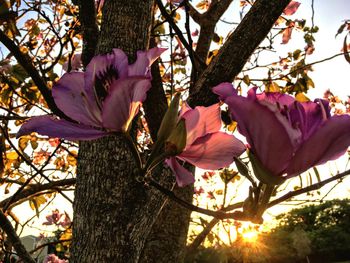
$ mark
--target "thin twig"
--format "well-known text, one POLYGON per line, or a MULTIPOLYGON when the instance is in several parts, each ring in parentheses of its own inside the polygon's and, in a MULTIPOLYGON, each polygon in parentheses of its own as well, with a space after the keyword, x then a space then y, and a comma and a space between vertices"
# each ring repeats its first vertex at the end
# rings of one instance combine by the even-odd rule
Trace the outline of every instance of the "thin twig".
POLYGON ((174 201, 185 208, 189 209, 189 210, 207 215, 221 220, 224 219, 231 219, 243 221, 249 221, 250 219, 244 213, 240 211, 236 211, 231 213, 226 213, 225 211, 221 210, 215 211, 198 207, 185 201, 178 197, 170 190, 165 188, 153 180, 149 178, 148 177, 147 184, 155 188, 174 201))
MULTIPOLYGON (((165 18, 170 25, 172 27, 184 46, 187 50, 189 54, 194 54, 194 58, 201 64, 205 66, 207 65, 198 57, 189 44, 183 35, 181 31, 174 21, 172 17, 169 15, 164 6, 161 0, 156 0, 158 6, 161 13, 165 18)), ((192 65, 195 65, 195 63, 194 59, 190 56, 191 61, 192 65)))
MULTIPOLYGON (((74 178, 70 178, 68 179, 63 179, 58 181, 54 181, 46 184, 31 184, 19 194, 16 198, 11 201, 11 203, 17 202, 21 200, 37 194, 43 191, 54 189, 56 192, 58 187, 65 187, 74 185, 76 183, 76 179, 74 178)), ((0 208, 1 208, 10 201, 11 197, 8 198, 1 201, 0 202, 0 208)))
POLYGON ((345 171, 325 180, 314 184, 299 190, 292 191, 286 194, 281 197, 274 200, 269 203, 267 207, 271 207, 282 202, 287 200, 295 196, 312 191, 319 189, 325 185, 334 181, 342 178, 350 174, 350 169, 346 171, 345 171))
POLYGON ((25 70, 31 77, 35 84, 39 89, 51 111, 56 115, 60 117, 69 120, 71 119, 65 115, 57 106, 55 103, 51 93, 42 77, 41 77, 36 69, 32 63, 30 57, 23 54, 18 46, 0 29, 0 40, 10 51, 14 55, 18 62, 25 70))
POLYGON ((7 237, 15 249, 19 257, 26 263, 36 263, 34 260, 26 250, 24 246, 21 242, 19 237, 13 227, 11 223, 1 209, 0 210, 0 226, 4 231, 6 233, 7 237))

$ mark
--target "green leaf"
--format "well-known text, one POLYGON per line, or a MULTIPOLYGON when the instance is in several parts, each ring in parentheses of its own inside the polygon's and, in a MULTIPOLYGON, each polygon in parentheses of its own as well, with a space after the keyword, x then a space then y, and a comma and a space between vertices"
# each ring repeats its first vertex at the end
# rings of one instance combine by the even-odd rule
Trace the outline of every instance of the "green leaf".
POLYGON ((178 118, 178 112, 180 97, 180 93, 177 93, 172 100, 168 109, 164 116, 157 134, 157 141, 163 142, 168 139, 169 136, 176 126, 178 118))
POLYGON ((302 50, 298 49, 294 51, 293 54, 293 58, 294 60, 298 60, 300 57, 301 51, 302 50))
POLYGON ((30 207, 34 210, 35 210, 36 214, 36 215, 39 219, 39 206, 35 198, 33 198, 29 200, 30 207))
POLYGON ((347 22, 346 22, 342 24, 339 28, 336 35, 334 36, 337 37, 337 35, 341 34, 342 33, 344 29, 347 24, 347 22))
POLYGON ((176 155, 182 152, 186 146, 187 136, 185 121, 184 119, 181 119, 177 124, 176 128, 173 131, 169 137, 167 141, 166 150, 171 155, 176 155))
POLYGON ((11 69, 11 71, 14 77, 19 80, 19 81, 24 82, 25 79, 29 77, 29 76, 25 70, 21 65, 18 64, 14 65, 11 69))
POLYGON ((273 186, 274 185, 278 185, 284 182, 285 180, 285 178, 278 176, 274 175, 264 167, 263 166, 256 156, 250 151, 249 150, 248 155, 249 157, 253 167, 254 173, 257 179, 264 184, 273 186))

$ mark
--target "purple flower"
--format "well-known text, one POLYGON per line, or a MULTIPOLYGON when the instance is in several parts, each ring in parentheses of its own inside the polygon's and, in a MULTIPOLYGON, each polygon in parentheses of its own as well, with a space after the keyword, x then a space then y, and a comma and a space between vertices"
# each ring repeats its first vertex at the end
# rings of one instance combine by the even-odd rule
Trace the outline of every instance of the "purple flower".
POLYGON ((52 137, 64 138, 70 140, 90 140, 105 136, 113 132, 123 132, 127 131, 132 120, 138 112, 142 102, 146 99, 146 93, 151 86, 151 77, 149 67, 159 56, 165 49, 153 48, 146 52, 138 51, 137 55, 137 59, 134 64, 128 65, 128 60, 126 55, 121 49, 114 49, 112 53, 104 55, 95 56, 88 65, 85 72, 73 72, 64 74, 60 80, 55 84, 52 90, 52 94, 57 105, 64 113, 77 123, 61 119, 48 115, 32 118, 20 128, 17 137, 35 132, 52 137))
MULTIPOLYGON (((71 70, 77 70, 81 68, 82 68, 83 64, 82 63, 81 57, 81 53, 77 53, 79 54, 74 54, 70 62, 71 64, 71 70)), ((62 69, 65 71, 68 71, 68 66, 69 62, 68 61, 66 62, 62 65, 62 69)))
POLYGON ((50 254, 46 256, 43 262, 44 263, 69 263, 67 262, 69 261, 60 259, 54 254, 50 254))
POLYGON ((346 115, 330 116, 330 109, 327 101, 318 99, 313 102, 298 102, 292 97, 288 95, 275 92, 264 92, 260 94, 256 94, 256 88, 250 89, 247 97, 239 96, 231 83, 224 83, 213 88, 213 92, 219 95, 221 100, 223 100, 229 107, 232 119, 237 122, 240 133, 246 137, 251 151, 269 173, 273 176, 283 177, 288 178, 299 174, 314 166, 325 163, 329 160, 333 160, 344 154, 350 144, 350 116, 346 115))
POLYGON ((187 132, 186 147, 180 154, 175 157, 168 158, 166 162, 176 175, 177 184, 181 187, 190 184, 194 182, 194 178, 191 172, 190 172, 178 163, 177 159, 188 162, 200 168, 204 169, 215 170, 227 166, 233 162, 233 158, 240 155, 245 151, 245 147, 243 143, 233 136, 220 131, 222 125, 220 117, 220 108, 218 104, 213 105, 209 107, 197 107, 193 109, 184 104, 179 117, 185 120, 186 132, 187 132))

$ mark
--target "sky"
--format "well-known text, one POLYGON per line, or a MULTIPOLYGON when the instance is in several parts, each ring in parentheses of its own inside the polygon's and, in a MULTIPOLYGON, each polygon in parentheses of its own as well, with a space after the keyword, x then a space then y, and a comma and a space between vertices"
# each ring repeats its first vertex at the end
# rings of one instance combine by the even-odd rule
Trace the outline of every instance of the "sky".
MULTIPOLYGON (((314 6, 315 12, 314 19, 314 23, 320 28, 319 32, 314 35, 315 39, 315 51, 313 55, 308 58, 308 63, 326 58, 340 52, 343 43, 344 33, 336 38, 335 37, 336 32, 345 19, 350 19, 350 2, 346 0, 334 0, 332 1, 322 0, 315 1, 314 6)), ((323 92, 327 89, 331 89, 335 94, 339 95, 343 98, 350 94, 350 64, 346 62, 342 55, 337 58, 314 66, 314 72, 310 73, 315 83, 315 89, 309 92, 310 98, 322 97, 323 92)), ((267 57, 268 62, 275 61, 284 56, 295 47, 305 47, 301 32, 293 32, 291 41, 286 45, 278 47, 276 54, 267 57)), ((330 163, 325 165, 320 168, 321 177, 324 178, 328 176, 330 171, 334 173, 345 170, 347 158, 345 155, 339 161, 330 163)), ((302 0, 299 8, 293 18, 306 18, 310 26, 311 10, 311 0, 302 0)), ((340 198, 349 197, 349 186, 350 179, 347 179, 334 190, 327 198, 340 198)), ((239 22, 238 7, 239 1, 235 0, 227 12, 222 19, 232 22, 239 22)), ((58 200, 47 209, 48 213, 57 207, 63 212, 65 210, 70 213, 72 212, 71 207, 67 206, 63 198, 58 198, 58 200)), ((280 205, 271 209, 267 212, 265 217, 269 220, 274 216, 293 207, 289 205, 280 205)), ((34 227, 26 230, 24 234, 37 234, 44 230, 40 226, 45 219, 46 214, 42 214, 34 227), (39 230, 35 229, 39 226, 39 230)), ((28 204, 15 208, 14 213, 22 215, 35 215, 35 212, 30 209, 28 204)), ((216 30, 223 33, 229 31, 231 26, 221 23, 216 30)), ((321 192, 326 193, 335 184, 333 184, 324 188, 321 192)), ((298 179, 291 181, 290 186, 298 185, 298 179)), ((242 198, 246 197, 246 193, 241 193, 242 198)), ((310 198, 310 196, 304 196, 300 199, 310 198)))

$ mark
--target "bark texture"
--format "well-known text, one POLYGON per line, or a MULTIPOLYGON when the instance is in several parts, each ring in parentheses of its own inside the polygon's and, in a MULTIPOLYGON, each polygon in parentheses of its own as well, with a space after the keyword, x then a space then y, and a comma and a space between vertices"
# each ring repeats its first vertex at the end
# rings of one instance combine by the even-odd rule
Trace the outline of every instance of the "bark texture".
MULTIPOLYGON (((145 263, 179 263, 183 262, 185 255, 186 249, 187 234, 189 226, 191 211, 180 206, 173 201, 169 200, 161 211, 153 227, 141 256, 140 262, 145 263)), ((175 187, 174 192, 177 196, 191 203, 193 196, 193 185, 183 188, 175 187)))
MULTIPOLYGON (((160 212, 154 225, 148 237, 143 251, 141 257, 140 262, 145 263, 163 263, 174 262, 178 263, 182 262, 184 258, 191 211, 179 206, 170 200, 165 203, 163 208, 160 212)), ((152 87, 148 93, 147 98, 143 106, 145 112, 146 118, 153 141, 156 141, 157 137, 157 133, 164 115, 167 109, 167 102, 163 88, 158 63, 154 63, 152 66, 152 87)), ((175 186, 174 191, 177 196, 190 203, 192 202, 193 192, 193 186, 189 186, 185 188, 180 188, 175 186)), ((154 46, 154 44, 151 39, 151 45, 154 46)))
MULTIPOLYGON (((114 135, 94 141, 80 143, 78 161, 77 182, 75 191, 72 256, 70 262, 76 263, 107 262, 140 262, 139 258, 146 239, 155 220, 157 214, 164 202, 164 197, 159 193, 147 188, 136 180, 138 173, 136 163, 129 144, 123 135, 114 135)), ((151 23, 152 11, 152 1, 125 0, 110 0, 105 2, 103 10, 103 18, 97 52, 102 53, 108 52, 115 48, 121 48, 128 54, 131 61, 135 58, 136 50, 146 49, 149 41, 149 27, 151 23)), ((169 186, 173 184, 175 178, 159 171, 164 185, 169 186)))

